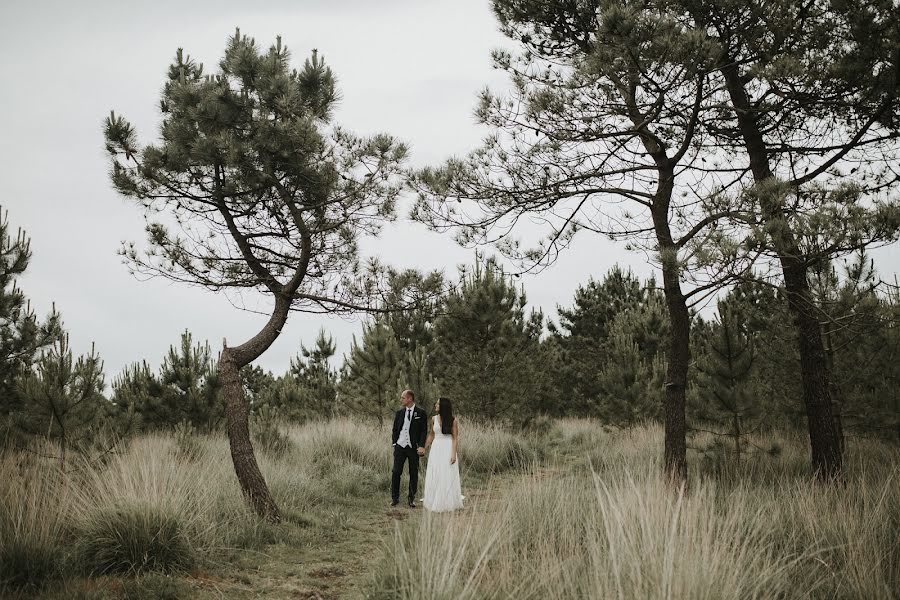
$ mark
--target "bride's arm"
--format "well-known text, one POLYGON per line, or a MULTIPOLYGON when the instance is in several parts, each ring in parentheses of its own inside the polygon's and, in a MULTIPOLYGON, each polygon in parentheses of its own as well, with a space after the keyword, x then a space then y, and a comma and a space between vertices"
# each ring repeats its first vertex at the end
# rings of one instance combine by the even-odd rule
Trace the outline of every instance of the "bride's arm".
POLYGON ((458 423, 457 419, 454 419, 452 427, 452 452, 451 457, 450 464, 456 463, 457 457, 458 440, 459 436, 458 423))

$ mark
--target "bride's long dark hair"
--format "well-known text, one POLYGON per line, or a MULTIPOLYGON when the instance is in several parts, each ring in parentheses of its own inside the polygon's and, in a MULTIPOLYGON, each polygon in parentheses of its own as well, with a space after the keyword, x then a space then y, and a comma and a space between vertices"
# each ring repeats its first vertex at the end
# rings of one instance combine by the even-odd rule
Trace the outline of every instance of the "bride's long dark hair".
POLYGON ((438 401, 439 403, 439 412, 441 423, 441 430, 443 434, 451 434, 454 417, 453 414, 452 403, 449 398, 443 397, 439 397, 438 401))

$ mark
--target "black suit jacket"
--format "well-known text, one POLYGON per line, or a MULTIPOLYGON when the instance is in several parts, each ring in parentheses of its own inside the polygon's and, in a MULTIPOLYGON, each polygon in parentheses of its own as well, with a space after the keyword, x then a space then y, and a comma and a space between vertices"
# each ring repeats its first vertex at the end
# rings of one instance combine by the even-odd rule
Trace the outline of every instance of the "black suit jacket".
MULTIPOLYGON (((409 431, 411 444, 413 449, 424 447, 428 431, 428 416, 425 410, 416 405, 413 410, 409 431)), ((396 445, 402 429, 405 417, 406 409, 402 408, 396 412, 392 430, 392 445, 396 445)))

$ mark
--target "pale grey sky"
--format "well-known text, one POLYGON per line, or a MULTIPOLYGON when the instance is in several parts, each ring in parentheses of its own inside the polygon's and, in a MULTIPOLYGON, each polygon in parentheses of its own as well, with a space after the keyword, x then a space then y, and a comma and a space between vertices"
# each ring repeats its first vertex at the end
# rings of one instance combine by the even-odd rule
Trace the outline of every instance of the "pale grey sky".
MULTIPOLYGON (((109 381, 128 363, 146 358, 154 368, 185 328, 218 351, 223 337, 236 344, 255 334, 267 317, 235 309, 223 295, 155 279, 141 283, 130 276, 116 253, 122 240, 144 241, 142 211, 110 188, 101 125, 111 109, 131 120, 144 144, 157 138, 158 101, 166 70, 179 46, 213 72, 236 25, 265 49, 279 33, 299 66, 315 47, 337 73, 342 97, 335 121, 358 133, 388 132, 410 143, 413 165, 433 164, 473 148, 487 131, 477 126, 471 113, 482 86, 503 87, 505 78, 491 69, 490 50, 503 43, 487 0, 331 0, 304 0, 250 3, 231 1, 80 2, 38 1, 0 3, 0 21, 6 25, 0 44, 4 80, 0 103, 0 204, 14 227, 22 226, 32 238, 33 260, 21 286, 41 315, 55 302, 62 314, 76 354, 88 351, 93 340, 103 359, 109 381)), ((556 304, 568 305, 578 284, 602 275, 617 261, 645 277, 653 271, 641 255, 597 237, 581 236, 551 269, 523 279, 530 303, 554 317, 556 304)), ((449 235, 440 236, 406 220, 405 214, 366 249, 398 267, 438 268, 453 276, 456 264, 471 262, 473 253, 457 246, 449 235)), ((282 373, 303 342, 310 344, 321 326, 335 335, 339 358, 360 328, 360 321, 293 314, 279 340, 257 362, 267 369, 282 373)), ((874 253, 882 274, 891 277, 900 264, 900 249, 896 244, 874 253)))

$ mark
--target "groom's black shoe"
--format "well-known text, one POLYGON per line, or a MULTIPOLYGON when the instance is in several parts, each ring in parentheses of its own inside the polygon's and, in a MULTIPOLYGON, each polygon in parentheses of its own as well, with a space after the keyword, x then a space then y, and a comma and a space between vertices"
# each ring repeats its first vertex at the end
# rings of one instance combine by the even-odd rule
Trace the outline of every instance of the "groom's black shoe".
POLYGON ((392 500, 390 505, 392 509, 393 508, 397 507, 399 503, 399 500, 392 500))
POLYGON ((408 503, 409 508, 416 508, 416 504, 415 504, 414 500, 409 500, 408 503))

